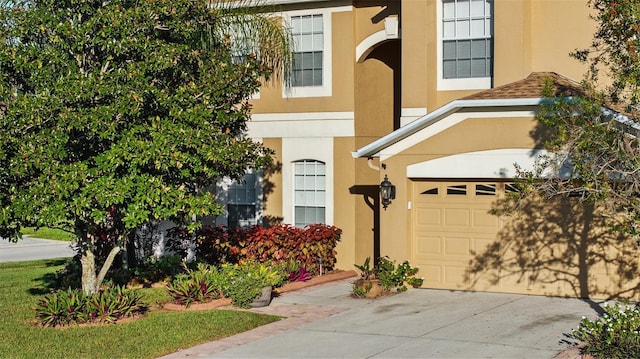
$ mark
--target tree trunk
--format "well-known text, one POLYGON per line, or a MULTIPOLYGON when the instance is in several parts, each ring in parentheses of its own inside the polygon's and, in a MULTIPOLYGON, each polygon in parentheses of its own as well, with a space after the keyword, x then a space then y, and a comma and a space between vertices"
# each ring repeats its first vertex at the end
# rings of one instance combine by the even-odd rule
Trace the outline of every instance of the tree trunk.
POLYGON ((110 268, 111 267, 116 255, 120 252, 121 248, 120 246, 115 246, 110 252, 103 265, 97 277, 96 282, 96 287, 95 291, 98 291, 107 273, 110 268))
POLYGON ((104 279, 116 256, 121 249, 119 246, 115 246, 110 252, 98 275, 96 277, 96 271, 95 256, 92 250, 88 248, 85 249, 81 257, 82 273, 82 289, 86 295, 94 294, 98 291, 104 279))
POLYGON ((90 249, 86 248, 83 252, 80 259, 82 268, 82 276, 81 280, 82 284, 82 289, 86 295, 94 294, 96 290, 96 280, 95 259, 94 252, 90 249))

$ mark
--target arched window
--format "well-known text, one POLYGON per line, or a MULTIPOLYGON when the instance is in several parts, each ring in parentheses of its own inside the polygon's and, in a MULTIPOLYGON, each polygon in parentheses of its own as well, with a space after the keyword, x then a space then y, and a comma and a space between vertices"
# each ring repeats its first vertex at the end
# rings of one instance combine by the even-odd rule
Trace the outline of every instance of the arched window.
POLYGON ((325 223, 326 189, 326 168, 325 163, 313 160, 303 160, 294 162, 294 223, 296 227, 303 227, 308 224, 325 223))

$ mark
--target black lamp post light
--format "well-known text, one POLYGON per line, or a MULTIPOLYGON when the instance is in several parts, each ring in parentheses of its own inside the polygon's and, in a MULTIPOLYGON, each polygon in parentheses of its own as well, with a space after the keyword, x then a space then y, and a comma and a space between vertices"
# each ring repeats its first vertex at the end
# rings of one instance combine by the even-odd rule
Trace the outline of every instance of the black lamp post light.
POLYGON ((395 200, 396 192, 396 186, 391 183, 388 178, 386 173, 384 179, 380 184, 380 193, 381 201, 382 205, 385 210, 391 203, 394 198, 395 200))

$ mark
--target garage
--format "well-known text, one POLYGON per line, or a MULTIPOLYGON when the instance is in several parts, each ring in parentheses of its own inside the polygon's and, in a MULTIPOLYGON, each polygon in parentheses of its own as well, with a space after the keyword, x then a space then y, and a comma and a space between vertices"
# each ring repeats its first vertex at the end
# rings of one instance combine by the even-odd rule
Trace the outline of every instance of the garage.
POLYGON ((493 204, 512 185, 504 182, 455 182, 413 181, 412 218, 412 262, 419 267, 425 279, 424 286, 430 288, 458 290, 476 290, 518 293, 529 293, 526 276, 520 275, 515 278, 503 278, 496 283, 467 273, 473 254, 483 251, 487 246, 495 242, 499 232, 505 223, 500 218, 489 213, 493 204))

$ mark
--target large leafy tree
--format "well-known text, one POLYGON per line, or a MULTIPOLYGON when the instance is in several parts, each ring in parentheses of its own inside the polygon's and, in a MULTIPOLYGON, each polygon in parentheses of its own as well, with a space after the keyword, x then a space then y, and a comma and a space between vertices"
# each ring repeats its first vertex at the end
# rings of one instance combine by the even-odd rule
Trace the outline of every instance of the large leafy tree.
MULTIPOLYGON (((28 225, 71 228, 77 236, 83 270, 82 288, 88 293, 95 292, 118 251, 137 227, 154 220, 171 220, 193 230, 198 225, 195 217, 220 214, 223 209, 206 190, 222 176, 238 178, 249 168, 261 166, 270 161, 269 151, 245 136, 250 107, 247 101, 270 71, 286 62, 287 37, 284 31, 271 37, 276 41, 255 43, 253 54, 240 58, 232 56, 233 34, 228 31, 233 8, 211 6, 206 0, 33 0, 9 2, 0 9, 0 97, 2 101, 0 122, 0 236, 17 239, 22 227, 28 225), (96 273, 95 249, 107 238, 116 242, 100 272, 96 273)), ((238 23, 250 29, 247 14, 242 14, 238 23)))
POLYGON ((552 154, 543 159, 534 171, 522 171, 519 175, 522 190, 506 208, 513 209, 524 203, 532 196, 555 197, 577 197, 590 206, 596 206, 609 221, 611 228, 636 237, 640 228, 637 223, 640 218, 640 125, 637 107, 640 100, 640 3, 635 0, 592 0, 588 2, 594 11, 592 17, 597 23, 597 28, 590 48, 575 51, 572 55, 577 59, 590 65, 582 85, 585 92, 575 97, 555 97, 552 83, 547 83, 544 95, 549 99, 542 107, 536 118, 545 129, 544 145, 552 154))

